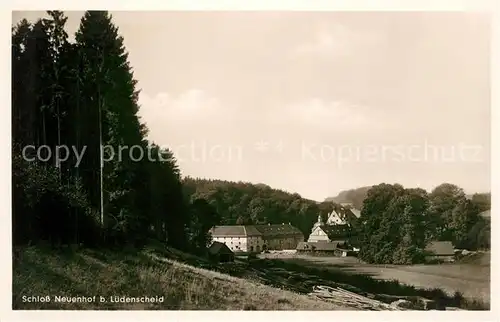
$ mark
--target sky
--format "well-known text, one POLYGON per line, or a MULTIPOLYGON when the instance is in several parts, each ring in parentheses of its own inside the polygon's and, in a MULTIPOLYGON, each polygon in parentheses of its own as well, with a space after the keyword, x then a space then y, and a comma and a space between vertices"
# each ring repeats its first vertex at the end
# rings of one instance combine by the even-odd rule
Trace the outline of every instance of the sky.
MULTIPOLYGON (((457 184, 469 193, 490 191, 490 37, 488 17, 478 13, 409 12, 110 12, 123 37, 140 94, 140 117, 149 129, 149 139, 172 150, 177 158, 183 175, 267 184, 272 187, 298 193, 304 197, 320 201, 343 190, 385 182, 430 189, 444 182, 457 184)), ((83 12, 69 11, 67 29, 72 36, 77 29, 83 12)), ((14 12, 13 23, 25 18, 32 20, 42 16, 42 12, 14 12)))

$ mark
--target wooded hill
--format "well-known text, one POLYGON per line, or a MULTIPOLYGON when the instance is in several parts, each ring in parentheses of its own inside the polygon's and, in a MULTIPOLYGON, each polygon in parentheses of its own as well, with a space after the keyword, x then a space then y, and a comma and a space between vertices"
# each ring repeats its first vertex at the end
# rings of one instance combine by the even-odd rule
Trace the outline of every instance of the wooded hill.
MULTIPOLYGON (((327 197, 324 201, 332 202, 337 203, 352 203, 355 208, 361 210, 363 205, 363 201, 366 199, 368 190, 369 190, 374 186, 367 186, 341 191, 337 196, 331 197, 327 197)), ((491 209, 491 193, 475 193, 473 194, 467 194, 465 198, 472 200, 479 207, 479 211, 485 211, 491 209)))
POLYGON ((191 200, 204 199, 219 213, 223 225, 273 224, 290 223, 299 229, 305 236, 309 235, 314 224, 320 213, 326 222, 327 215, 333 210, 334 204, 330 202, 318 203, 312 200, 303 198, 298 194, 272 188, 264 184, 254 184, 246 182, 236 182, 187 177, 182 180, 185 196, 191 200))

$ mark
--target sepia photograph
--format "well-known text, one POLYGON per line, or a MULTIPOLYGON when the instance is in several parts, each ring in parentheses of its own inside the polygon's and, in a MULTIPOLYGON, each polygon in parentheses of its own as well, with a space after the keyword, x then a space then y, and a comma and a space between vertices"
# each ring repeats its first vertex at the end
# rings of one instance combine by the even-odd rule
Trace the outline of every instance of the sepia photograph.
POLYGON ((11 36, 12 310, 204 310, 229 311, 489 311, 491 282, 491 15, 485 12, 443 11, 79 11, 12 11, 11 36))

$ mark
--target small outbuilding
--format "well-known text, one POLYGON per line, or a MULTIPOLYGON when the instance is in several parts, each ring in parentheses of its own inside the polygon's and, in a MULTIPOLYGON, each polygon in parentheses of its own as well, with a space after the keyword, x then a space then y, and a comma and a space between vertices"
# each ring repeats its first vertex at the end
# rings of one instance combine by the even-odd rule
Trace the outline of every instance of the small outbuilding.
POLYGON ((337 241, 335 242, 301 242, 297 245, 296 252, 299 254, 307 254, 317 256, 333 256, 344 257, 348 255, 348 252, 345 241, 337 241))
POLYGON ((231 250, 226 244, 219 242, 216 241, 212 243, 212 244, 208 249, 208 254, 210 259, 214 261, 221 262, 233 262, 234 260, 234 254, 231 250))
POLYGON ((426 255, 426 260, 429 261, 452 262, 455 258, 455 253, 453 245, 451 241, 433 241, 428 243, 425 249, 426 255))

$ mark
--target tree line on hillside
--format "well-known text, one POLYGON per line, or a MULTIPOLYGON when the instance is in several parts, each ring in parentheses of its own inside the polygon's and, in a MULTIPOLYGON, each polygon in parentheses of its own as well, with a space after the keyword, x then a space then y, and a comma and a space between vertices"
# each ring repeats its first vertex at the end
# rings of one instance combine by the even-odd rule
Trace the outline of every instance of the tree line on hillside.
POLYGON ((360 210, 362 209, 364 199, 366 199, 368 191, 373 187, 371 186, 367 186, 363 187, 359 187, 359 188, 342 191, 335 197, 328 197, 323 200, 327 202, 342 203, 352 203, 353 207, 360 210))
POLYGON ((198 178, 186 177, 183 181, 184 193, 186 197, 192 200, 201 199, 206 199, 219 214, 223 225, 277 224, 289 223, 298 228, 306 236, 310 235, 311 230, 319 215, 325 220, 328 213, 332 211, 335 206, 330 202, 319 203, 315 201, 303 198, 298 194, 272 188, 263 184, 254 184, 246 182, 236 182, 198 178))
POLYGON ((171 246, 183 250, 200 251, 208 242, 208 229, 219 221, 216 211, 204 200, 186 200, 183 194, 180 170, 171 151, 159 147, 146 139, 147 129, 138 116, 138 91, 123 40, 108 11, 88 11, 82 16, 74 42, 70 42, 65 27, 67 18, 62 11, 47 11, 47 17, 32 23, 24 19, 12 28, 12 87, 13 245, 21 245, 46 240, 59 244, 77 243, 92 246, 105 246, 142 245, 152 238, 165 241, 171 246), (121 158, 107 158, 101 167, 101 146, 112 146, 116 152, 119 146, 126 147, 136 146, 150 152, 151 158, 134 159, 130 153, 123 153, 121 158), (54 156, 62 145, 69 149, 68 160, 59 163, 54 156), (74 151, 85 152, 80 161, 74 151), (41 146, 49 147, 51 155, 47 149, 36 150, 41 146))
POLYGON ((479 215, 484 205, 476 200, 467 198, 463 190, 455 185, 444 182, 429 193, 422 189, 406 189, 398 184, 382 184, 374 186, 369 190, 364 201, 360 219, 356 228, 360 251, 359 255, 361 259, 371 263, 382 263, 409 264, 423 261, 425 255, 424 248, 430 240, 451 241, 456 248, 465 248, 470 250, 490 248, 490 221, 479 215))
MULTIPOLYGON (((351 203, 354 208, 361 210, 363 206, 363 201, 366 199, 368 191, 374 186, 367 186, 341 191, 337 196, 333 197, 328 197, 323 200, 327 202, 342 203, 351 203)), ((479 207, 479 211, 483 212, 490 209, 491 205, 491 193, 475 193, 471 195, 466 195, 466 197, 475 203, 479 207)))

